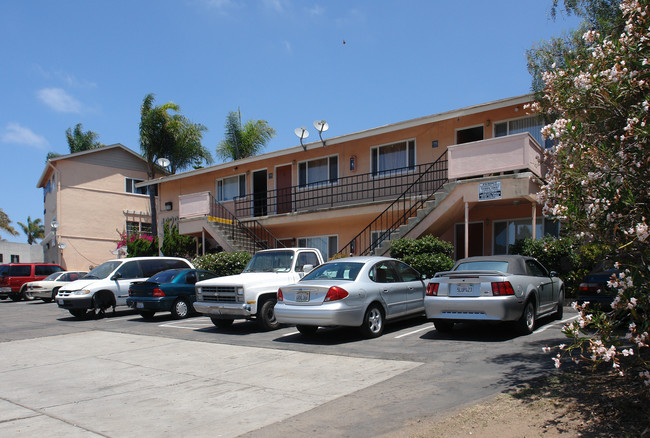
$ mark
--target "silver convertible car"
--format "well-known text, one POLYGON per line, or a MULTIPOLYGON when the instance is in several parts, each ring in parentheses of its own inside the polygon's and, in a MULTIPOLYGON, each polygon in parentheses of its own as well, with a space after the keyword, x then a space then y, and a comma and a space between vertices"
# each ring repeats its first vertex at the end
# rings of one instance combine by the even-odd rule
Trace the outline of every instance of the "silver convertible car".
POLYGON ((277 322, 288 324, 295 324, 298 330, 305 335, 315 334, 319 326, 359 326, 366 337, 379 337, 383 333, 385 321, 397 318, 421 315, 424 311, 423 303, 425 287, 422 277, 415 269, 400 261, 391 258, 367 256, 337 259, 321 265, 310 272, 296 284, 282 287, 277 292, 277 302, 274 309, 277 322))
POLYGON ((550 272, 534 258, 514 255, 472 257, 458 260, 451 271, 437 273, 428 283, 425 299, 425 307, 427 318, 433 322, 437 330, 442 332, 452 330, 454 323, 472 321, 510 321, 515 323, 520 332, 527 335, 534 330, 537 318, 554 313, 561 320, 563 313, 563 304, 565 293, 564 284, 554 271, 550 272))

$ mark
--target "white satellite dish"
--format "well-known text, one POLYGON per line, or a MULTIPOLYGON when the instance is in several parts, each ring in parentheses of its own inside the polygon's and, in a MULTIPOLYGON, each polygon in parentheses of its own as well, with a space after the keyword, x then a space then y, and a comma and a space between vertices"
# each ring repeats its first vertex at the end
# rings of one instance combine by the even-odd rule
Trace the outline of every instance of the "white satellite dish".
POLYGON ((67 243, 62 242, 58 244, 58 247, 63 250, 64 249, 65 249, 67 245, 65 244, 67 243))
POLYGON ((162 157, 156 160, 156 163, 161 167, 165 168, 169 166, 170 164, 170 160, 166 158, 162 157))
POLYGON ((51 227, 55 229, 57 229, 59 226, 59 222, 55 220, 54 219, 51 223, 51 227))
POLYGON ((320 133, 327 131, 329 128, 329 127, 328 123, 324 120, 316 120, 318 121, 314 121, 313 125, 319 132, 320 133))
POLYGON ((299 127, 301 128, 296 128, 294 131, 295 135, 299 137, 301 145, 306 152, 306 148, 303 143, 303 139, 308 137, 309 136, 309 132, 307 131, 306 127, 299 127))

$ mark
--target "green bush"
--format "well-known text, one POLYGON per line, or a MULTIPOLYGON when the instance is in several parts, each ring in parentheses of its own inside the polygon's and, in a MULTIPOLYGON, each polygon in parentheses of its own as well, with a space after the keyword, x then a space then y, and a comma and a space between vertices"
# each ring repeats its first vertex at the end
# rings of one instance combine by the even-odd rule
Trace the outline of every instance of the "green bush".
POLYGON ((196 239, 190 236, 180 235, 177 227, 170 219, 164 222, 164 236, 161 251, 165 256, 178 257, 189 259, 193 258, 196 254, 196 239))
POLYGON ((400 239, 396 240, 391 243, 391 256, 403 261, 411 266, 419 272, 429 278, 433 277, 437 271, 438 272, 450 270, 454 266, 454 261, 452 257, 454 248, 452 244, 430 235, 415 239, 400 239))
POLYGON ((225 252, 215 253, 217 254, 208 254, 194 258, 192 262, 195 267, 199 269, 203 269, 211 271, 221 276, 234 275, 241 273, 252 257, 248 252, 225 252))
POLYGON ((127 252, 127 257, 155 256, 159 255, 158 254, 158 243, 157 239, 147 235, 142 235, 138 237, 126 242, 127 252))

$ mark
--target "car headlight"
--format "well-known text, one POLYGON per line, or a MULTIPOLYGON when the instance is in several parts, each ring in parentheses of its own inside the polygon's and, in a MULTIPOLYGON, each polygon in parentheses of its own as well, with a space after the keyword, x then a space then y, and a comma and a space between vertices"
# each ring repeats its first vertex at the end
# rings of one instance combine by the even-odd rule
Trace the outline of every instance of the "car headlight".
POLYGON ((243 295, 244 293, 244 288, 242 287, 237 287, 236 289, 236 293, 239 295, 243 295))
POLYGON ((77 291, 72 291, 71 290, 70 295, 86 295, 91 293, 91 291, 89 290, 75 290, 77 291))

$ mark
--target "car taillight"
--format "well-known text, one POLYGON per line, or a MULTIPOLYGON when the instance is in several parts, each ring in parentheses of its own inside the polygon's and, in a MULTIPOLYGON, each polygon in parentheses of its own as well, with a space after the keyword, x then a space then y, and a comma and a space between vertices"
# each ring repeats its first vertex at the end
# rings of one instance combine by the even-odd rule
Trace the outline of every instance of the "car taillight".
POLYGON ((427 286, 425 295, 426 294, 428 296, 437 296, 439 287, 439 283, 432 283, 430 282, 427 286))
POLYGON ((514 290, 510 282, 506 281, 507 282, 492 282, 491 284, 492 288, 493 296, 499 296, 514 295, 514 290))
POLYGON ((579 292, 584 293, 594 293, 598 292, 600 288, 598 283, 581 283, 579 286, 579 292))
POLYGON ((158 288, 154 288, 153 291, 153 297, 164 297, 166 296, 164 292, 160 289, 158 288))
POLYGON ((324 300, 324 302, 334 301, 343 299, 349 295, 347 291, 342 288, 336 286, 332 286, 328 291, 324 300))
POLYGON ((133 296, 133 292, 131 288, 129 288, 128 293, 129 296, 133 296))
POLYGON ((283 294, 281 288, 279 288, 277 294, 277 301, 279 302, 283 301, 283 294))

